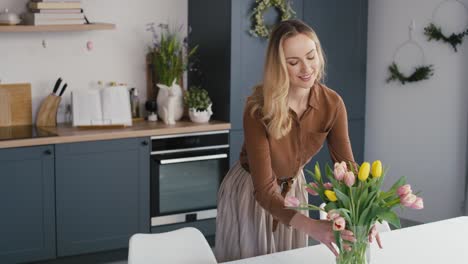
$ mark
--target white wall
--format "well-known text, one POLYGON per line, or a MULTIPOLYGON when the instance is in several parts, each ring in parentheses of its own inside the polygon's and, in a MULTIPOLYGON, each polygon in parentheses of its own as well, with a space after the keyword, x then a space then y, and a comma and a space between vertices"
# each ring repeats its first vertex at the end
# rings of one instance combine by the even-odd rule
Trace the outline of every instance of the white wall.
MULTIPOLYGON (((107 22, 116 24, 116 30, 105 31, 17 33, 0 33, 0 79, 3 83, 28 82, 32 84, 33 109, 34 115, 42 99, 51 92, 56 79, 60 76, 69 85, 62 101, 62 106, 70 102, 70 91, 95 87, 98 80, 123 82, 138 89, 143 102, 146 95, 145 55, 151 42, 151 33, 146 31, 146 24, 152 22, 158 24, 167 22, 187 25, 188 0, 139 0, 135 1, 117 0, 82 0, 86 16, 92 22, 107 22), (91 51, 86 50, 86 41, 93 41, 95 48, 91 51), (47 48, 42 48, 42 40, 47 40, 47 48)), ((0 0, 0 9, 7 8, 15 12, 25 12, 27 0, 0 0)), ((59 122, 63 121, 63 107, 59 113, 59 122)))
MULTIPOLYGON (((448 46, 439 42, 427 42, 422 30, 430 21, 434 9, 440 0, 369 0, 368 35, 365 152, 365 160, 381 159, 390 169, 386 182, 387 189, 400 176, 406 175, 414 190, 421 190, 425 203, 425 209, 420 211, 406 210, 400 216, 414 221, 427 222, 456 216, 462 214, 461 203, 464 198, 467 160, 467 123, 468 77, 467 73, 468 59, 468 37, 456 53, 448 46), (400 85, 395 83, 385 84, 388 73, 387 69, 391 62, 395 49, 408 38, 408 26, 413 18, 416 23, 414 38, 422 46, 428 63, 434 64, 435 74, 431 79, 414 84, 400 85)), ((460 32, 468 21, 468 15, 462 7, 449 3, 441 7, 435 16, 436 22, 449 32, 460 32)), ((421 56, 411 48, 407 48, 397 55, 397 62, 409 73, 412 66, 421 62, 421 56)))

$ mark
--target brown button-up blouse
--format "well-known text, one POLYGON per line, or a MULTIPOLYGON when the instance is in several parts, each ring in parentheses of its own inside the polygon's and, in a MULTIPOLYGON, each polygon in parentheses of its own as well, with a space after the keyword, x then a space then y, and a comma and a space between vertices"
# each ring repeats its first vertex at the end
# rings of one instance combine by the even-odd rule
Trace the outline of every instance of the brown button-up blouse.
POLYGON ((333 162, 348 161, 354 162, 348 131, 347 113, 343 100, 336 92, 317 82, 311 89, 309 96, 308 107, 299 119, 294 111, 290 109, 290 114, 293 121, 291 131, 285 136, 278 140, 269 136, 265 126, 259 117, 252 117, 248 109, 244 109, 244 142, 240 156, 240 162, 243 168, 250 172, 254 187, 254 195, 257 202, 281 222, 288 225, 292 217, 299 212, 284 207, 284 199, 281 195, 277 179, 293 177, 318 153, 326 138, 331 157, 333 162))

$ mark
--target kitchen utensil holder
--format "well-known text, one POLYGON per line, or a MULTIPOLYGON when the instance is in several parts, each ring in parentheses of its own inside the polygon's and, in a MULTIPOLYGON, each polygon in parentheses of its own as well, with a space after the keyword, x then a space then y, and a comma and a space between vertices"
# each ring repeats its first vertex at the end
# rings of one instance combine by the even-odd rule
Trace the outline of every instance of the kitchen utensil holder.
POLYGON ((61 97, 53 94, 50 94, 43 100, 39 109, 36 120, 36 126, 55 127, 57 126, 57 115, 58 107, 60 103, 61 99, 61 97))

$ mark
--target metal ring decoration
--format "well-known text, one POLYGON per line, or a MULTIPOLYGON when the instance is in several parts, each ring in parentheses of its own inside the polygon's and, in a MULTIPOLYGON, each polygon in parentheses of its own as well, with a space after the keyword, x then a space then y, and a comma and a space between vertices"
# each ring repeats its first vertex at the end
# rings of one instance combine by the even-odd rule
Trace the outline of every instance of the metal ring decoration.
MULTIPOLYGON (((424 28, 424 33, 427 37, 429 41, 433 40, 437 41, 441 41, 449 44, 453 48, 456 53, 457 51, 457 46, 462 44, 463 39, 468 33, 468 25, 465 26, 466 29, 460 33, 453 33, 448 36, 444 35, 440 26, 437 26, 433 21, 429 25, 424 28)), ((456 2, 460 4, 465 10, 468 14, 468 9, 466 5, 458 0, 453 1, 445 0, 440 3, 437 6, 434 10, 431 18, 434 22, 434 17, 436 13, 443 4, 449 2, 456 2)))
POLYGON ((254 7, 252 14, 252 29, 248 32, 252 35, 256 37, 268 38, 270 34, 271 30, 271 26, 266 25, 264 21, 264 13, 269 9, 273 7, 280 12, 281 17, 281 21, 287 20, 293 18, 296 12, 292 8, 289 0, 256 0, 256 7, 254 7))
POLYGON ((428 79, 433 75, 433 65, 425 65, 426 61, 425 55, 423 50, 421 46, 417 42, 413 40, 412 34, 415 26, 413 21, 409 28, 409 38, 410 39, 398 46, 393 55, 393 62, 388 68, 390 75, 386 81, 388 83, 392 81, 399 81, 403 85, 409 82, 415 82, 423 80, 428 79), (401 49, 407 45, 412 45, 416 46, 421 53, 423 60, 422 65, 415 67, 413 73, 407 76, 400 72, 396 62, 396 56, 401 49))

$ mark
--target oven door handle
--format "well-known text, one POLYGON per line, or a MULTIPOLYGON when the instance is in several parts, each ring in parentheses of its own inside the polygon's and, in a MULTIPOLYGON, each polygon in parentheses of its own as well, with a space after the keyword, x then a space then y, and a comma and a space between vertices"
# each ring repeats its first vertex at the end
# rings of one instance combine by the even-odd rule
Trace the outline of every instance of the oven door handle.
POLYGON ((219 159, 227 158, 229 156, 226 154, 217 154, 213 155, 209 155, 190 157, 182 158, 166 159, 162 159, 160 160, 160 164, 164 165, 165 164, 170 164, 187 162, 196 161, 208 160, 219 159))

